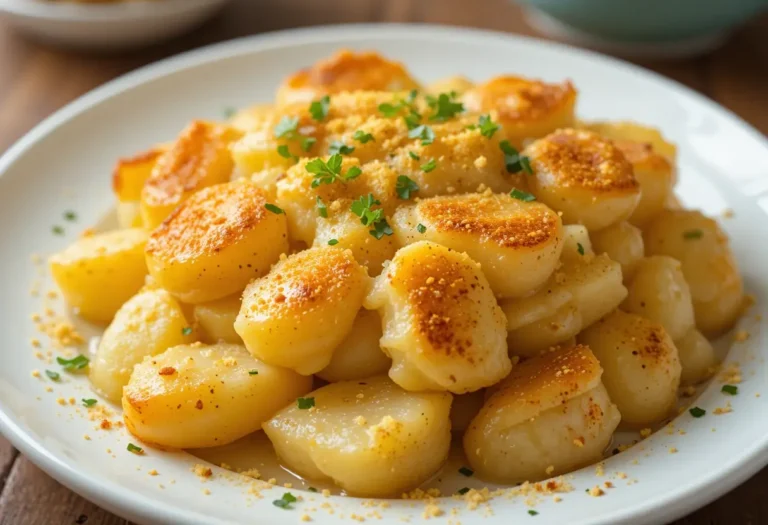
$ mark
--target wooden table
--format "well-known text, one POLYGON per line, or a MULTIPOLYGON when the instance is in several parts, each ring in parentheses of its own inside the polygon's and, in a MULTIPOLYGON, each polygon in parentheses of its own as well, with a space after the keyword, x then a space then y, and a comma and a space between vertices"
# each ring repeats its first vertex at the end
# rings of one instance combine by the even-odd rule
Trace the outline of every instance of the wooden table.
MULTIPOLYGON (((48 114, 94 87, 132 69, 184 50, 235 37, 291 27, 338 23, 369 22, 421 22, 478 27, 529 35, 536 34, 522 19, 520 9, 503 0, 322 0, 239 0, 230 5, 216 18, 192 34, 163 45, 118 56, 91 56, 48 48, 23 39, 0 20, 0 153, 48 114)), ((669 63, 642 61, 638 63, 681 82, 726 106, 764 133, 768 133, 768 34, 768 16, 754 21, 734 35, 723 48, 705 57, 669 63)), ((67 490, 37 468, 0 436, 0 525, 78 524, 99 525, 128 523, 67 490)), ((676 525, 756 525, 768 522, 768 468, 745 484, 712 504, 679 521, 676 525)), ((702 461, 717 461, 714 455, 702 461)))

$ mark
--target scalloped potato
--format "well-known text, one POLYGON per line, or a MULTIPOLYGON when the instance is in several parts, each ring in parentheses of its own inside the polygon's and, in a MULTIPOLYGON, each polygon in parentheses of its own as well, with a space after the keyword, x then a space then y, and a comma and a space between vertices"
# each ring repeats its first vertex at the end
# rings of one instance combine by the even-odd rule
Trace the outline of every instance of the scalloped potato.
POLYGON ((311 480, 332 481, 351 495, 370 497, 396 496, 418 486, 437 472, 448 456, 451 435, 449 414, 452 396, 447 393, 406 392, 384 376, 360 381, 334 383, 316 390, 307 396, 314 404, 313 408, 303 409, 296 403, 289 405, 263 426, 284 466, 311 480))
POLYGON ((603 451, 608 445, 621 417, 620 412, 612 402, 601 381, 602 368, 588 347, 576 346, 571 348, 557 350, 528 360, 516 366, 472 421, 463 438, 464 450, 470 465, 483 479, 495 482, 509 484, 538 480, 570 471, 601 459, 603 451))
POLYGON ((393 361, 389 374, 395 383, 409 391, 446 390, 458 394, 469 392, 494 384, 510 371, 511 363, 507 354, 505 320, 486 279, 478 267, 467 255, 432 242, 420 241, 400 249, 384 272, 377 279, 373 289, 365 300, 365 308, 380 310, 384 330, 380 345, 393 361))
POLYGON ((334 350, 329 364, 316 374, 320 378, 330 382, 364 379, 372 376, 385 374, 391 365, 391 359, 381 350, 380 341, 382 334, 381 320, 377 312, 361 309, 354 320, 351 330, 344 339, 334 350))
POLYGON ((239 294, 208 302, 194 305, 193 311, 194 317, 201 329, 204 335, 204 340, 209 343, 213 343, 222 342, 234 344, 243 344, 242 339, 235 331, 234 327, 234 323, 239 312, 241 304, 241 299, 239 294))
POLYGON ((710 342, 697 329, 693 328, 682 337, 675 341, 681 365, 681 385, 692 385, 697 384, 712 376, 717 368, 717 361, 714 350, 710 342))
POLYGON ((597 253, 605 253, 613 260, 620 263, 623 277, 626 283, 632 278, 639 262, 644 257, 644 245, 641 230, 626 221, 621 221, 601 230, 591 234, 592 245, 597 253))
POLYGON ((147 266, 144 259, 144 248, 147 241, 146 230, 135 228, 108 232, 82 237, 62 251, 50 257, 49 265, 52 276, 68 304, 77 310, 81 316, 91 321, 105 323, 110 321, 122 305, 143 287, 147 273, 147 266))
POLYGON ((268 365, 254 358, 240 345, 220 344, 209 346, 196 344, 175 346, 156 356, 147 357, 135 367, 128 383, 123 390, 122 404, 126 427, 132 434, 148 445, 166 448, 200 448, 224 445, 256 431, 280 409, 311 389, 312 380, 285 369, 268 365))
POLYGON ((563 230, 561 221, 555 212, 540 203, 519 201, 506 194, 502 195, 487 193, 481 194, 468 194, 456 196, 445 196, 422 199, 413 205, 400 207, 393 216, 393 228, 398 239, 405 245, 424 240, 438 243, 458 251, 464 252, 481 265, 482 271, 497 297, 518 297, 528 294, 543 284, 550 276, 558 263, 563 244, 563 230), (416 227, 420 224, 426 229, 423 233, 416 227))
POLYGON ((120 158, 113 171, 112 182, 112 187, 117 199, 117 212, 118 222, 121 228, 142 227, 143 223, 141 215, 141 193, 145 183, 149 178, 158 158, 168 149, 164 146, 157 146, 151 149, 129 158, 120 158))

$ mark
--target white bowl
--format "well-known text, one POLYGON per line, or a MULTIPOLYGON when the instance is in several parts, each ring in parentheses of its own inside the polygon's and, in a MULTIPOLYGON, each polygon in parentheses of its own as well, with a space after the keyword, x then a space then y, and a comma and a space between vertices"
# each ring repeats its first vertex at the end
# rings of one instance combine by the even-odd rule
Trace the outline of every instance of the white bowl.
POLYGON ((97 51, 123 49, 151 44, 184 33, 209 18, 229 0, 138 0, 106 4, 87 4, 67 2, 50 2, 43 0, 0 0, 0 14, 20 30, 32 36, 54 44, 77 48, 89 48, 97 51))
MULTIPOLYGON (((424 82, 459 73, 477 80, 508 72, 554 81, 570 77, 579 89, 578 116, 588 119, 632 119, 661 128, 679 147, 679 195, 685 204, 716 216, 730 207, 736 216, 720 221, 730 237, 748 289, 758 302, 738 326, 752 334, 747 341, 733 344, 726 362, 740 362, 743 379, 737 396, 726 397, 715 380, 694 400, 708 415, 696 420, 686 412, 674 420, 674 430, 661 431, 624 452, 605 459, 601 477, 592 465, 567 477, 573 487, 558 504, 549 496, 537 502, 535 518, 527 514, 526 498, 499 497, 471 512, 462 500, 440 499, 437 504, 447 515, 428 523, 460 522, 465 525, 497 525, 515 523, 586 525, 661 524, 691 511, 731 489, 765 466, 768 456, 768 376, 765 365, 768 352, 766 334, 754 316, 768 313, 768 243, 764 242, 768 205, 768 143, 760 134, 720 106, 682 86, 640 68, 596 54, 531 39, 475 30, 425 26, 351 25, 274 33, 215 45, 151 65, 100 87, 53 115, 20 140, 0 160, 0 431, 23 453, 59 481, 103 507, 138 523, 211 524, 237 523, 294 524, 308 511, 315 525, 350 523, 350 514, 380 513, 383 519, 367 521, 389 525, 420 522, 424 503, 392 500, 387 508, 365 506, 363 500, 338 496, 327 498, 302 490, 300 482, 268 460, 269 452, 249 458, 266 476, 294 482, 292 492, 305 498, 291 511, 271 505, 288 490, 280 486, 262 491, 261 500, 248 492, 250 480, 213 466, 214 477, 204 483, 189 470, 201 460, 187 453, 148 449, 142 457, 125 451, 132 438, 122 429, 97 430, 77 406, 56 404, 57 398, 95 398, 84 377, 63 373, 60 384, 30 375, 31 369, 61 368, 35 358, 29 339, 38 335, 29 314, 45 309, 46 271, 30 262, 30 253, 49 254, 69 244, 82 228, 97 222, 113 205, 109 176, 116 159, 173 137, 192 118, 221 118, 224 108, 271 100, 278 83, 288 74, 344 47, 377 50, 404 63, 424 82), (609 480, 615 486, 602 497, 589 497, 584 490, 609 480), (714 409, 730 401, 733 411, 715 416, 714 409), (63 221, 65 210, 77 211, 77 223, 63 221), (39 282, 40 297, 29 295, 32 282, 39 282), (53 225, 65 226, 66 235, 52 235, 53 225)), ((463 486, 483 487, 482 481, 457 475, 454 461, 435 480, 449 493, 463 486)))

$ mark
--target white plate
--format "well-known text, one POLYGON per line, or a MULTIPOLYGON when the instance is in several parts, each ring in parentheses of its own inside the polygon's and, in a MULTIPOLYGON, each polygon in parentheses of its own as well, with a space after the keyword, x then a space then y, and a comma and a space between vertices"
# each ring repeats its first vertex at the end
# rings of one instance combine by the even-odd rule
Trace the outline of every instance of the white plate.
MULTIPOLYGON (((439 27, 390 25, 334 27, 284 32, 221 44, 158 63, 109 83, 63 109, 33 130, 0 159, 0 291, 0 429, 24 454, 61 482, 113 512, 142 523, 297 523, 303 508, 314 507, 313 523, 325 524, 378 510, 387 524, 421 520, 423 505, 394 500, 389 509, 371 509, 350 498, 333 497, 334 515, 319 507, 323 496, 303 493, 317 500, 287 512, 271 504, 284 490, 264 491, 262 500, 247 496, 245 484, 226 479, 219 468, 205 485, 188 470, 197 460, 188 454, 151 451, 141 458, 125 451, 129 439, 122 430, 98 431, 72 407, 55 404, 57 396, 90 397, 85 380, 66 375, 51 394, 43 389, 51 382, 31 377, 30 369, 58 368, 35 359, 29 340, 36 335, 29 314, 41 310, 43 299, 30 296, 30 285, 41 271, 30 262, 31 252, 47 254, 63 247, 77 235, 75 230, 97 221, 111 206, 110 172, 116 158, 170 138, 192 117, 218 118, 224 108, 269 100, 282 77, 344 46, 377 50, 404 62, 425 81, 460 72, 478 80, 507 71, 552 80, 571 77, 580 90, 579 116, 589 118, 634 119, 659 127, 679 145, 681 175, 678 189, 687 204, 714 215, 732 207, 736 217, 724 221, 748 286, 759 302, 741 325, 752 333, 748 341, 734 345, 728 360, 741 362, 744 379, 738 396, 726 399, 715 382, 695 402, 709 413, 697 420, 685 413, 675 421, 675 431, 660 433, 605 462, 603 477, 597 477, 593 466, 579 471, 570 480, 574 488, 557 503, 547 496, 536 507, 538 524, 558 523, 583 524, 660 523, 690 512, 747 479, 768 461, 768 392, 764 361, 768 346, 755 318, 768 298, 768 246, 763 233, 768 207, 768 144, 757 132, 717 105, 679 85, 635 67, 602 56, 539 41, 493 33, 439 27), (587 496, 584 489, 611 479, 615 487, 599 498, 587 496), (79 212, 77 228, 61 219, 68 208, 79 212), (715 417, 713 409, 732 402, 733 412, 715 417), (66 226, 66 237, 51 235, 53 224, 66 226), (155 478, 146 474, 153 467, 161 474, 155 478)), ((507 524, 512 519, 529 519, 524 498, 497 499, 473 512, 461 502, 449 499, 439 504, 449 518, 465 524, 507 524)), ((480 482, 470 479, 464 483, 476 487, 480 482)))
POLYGON ((80 48, 88 48, 98 51, 148 45, 181 34, 210 17, 229 0, 135 0, 109 4, 87 4, 41 0, 0 0, 0 15, 5 15, 10 22, 24 32, 51 43, 80 48))

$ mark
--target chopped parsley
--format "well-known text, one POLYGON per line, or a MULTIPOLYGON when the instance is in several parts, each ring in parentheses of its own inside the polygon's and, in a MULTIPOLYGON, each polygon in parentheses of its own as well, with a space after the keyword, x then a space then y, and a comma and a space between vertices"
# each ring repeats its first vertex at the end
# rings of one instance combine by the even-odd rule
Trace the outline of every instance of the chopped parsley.
POLYGON ((142 455, 144 451, 143 452, 143 448, 140 447, 133 444, 134 443, 129 443, 127 446, 127 451, 131 452, 138 455, 142 455))
POLYGON ((482 135, 490 139, 500 127, 500 126, 492 121, 490 115, 480 115, 478 126, 482 135))
POLYGON ((422 234, 426 232, 427 228, 423 224, 419 223, 417 226, 417 231, 422 234))
POLYGON ((222 112, 225 119, 229 119, 232 117, 237 113, 237 109, 233 107, 225 107, 222 112))
POLYGON ((280 145, 277 147, 277 151, 280 156, 284 158, 290 159, 296 162, 298 161, 298 157, 292 154, 291 153, 288 146, 286 145, 280 145))
POLYGON ((707 411, 699 407, 694 407, 689 410, 689 413, 695 418, 699 418, 705 415, 707 411))
POLYGON ((327 162, 320 158, 314 159, 306 164, 306 171, 313 174, 314 178, 311 184, 311 188, 315 188, 323 184, 331 184, 338 180, 345 182, 352 180, 360 175, 363 171, 357 166, 353 166, 344 174, 341 173, 342 163, 342 156, 338 153, 330 156, 327 162))
POLYGON ((584 255, 585 253, 585 251, 583 246, 581 243, 577 243, 577 250, 580 255, 584 255))
POLYGON ((335 239, 330 239, 327 244, 330 246, 334 246, 338 244, 339 242, 338 240, 334 238, 335 239))
POLYGON ((56 225, 52 227, 52 233, 56 235, 64 235, 64 229, 60 226, 56 225))
POLYGON ((185 336, 191 335, 193 330, 191 327, 187 326, 182 329, 181 333, 185 336))
POLYGON ((687 240, 700 239, 703 235, 703 231, 700 229, 694 229, 692 230, 688 230, 683 233, 683 238, 687 240))
POLYGON ((282 499, 275 500, 272 502, 274 506, 285 509, 289 510, 293 508, 291 504, 296 502, 298 499, 289 492, 283 493, 282 499))
POLYGON ((284 210, 277 206, 277 205, 269 203, 266 203, 264 207, 269 211, 275 214, 284 214, 284 210))
POLYGON ((314 101, 310 104, 309 111, 313 119, 319 122, 324 120, 328 113, 330 105, 330 97, 327 95, 318 100, 319 101, 314 101))
POLYGON ((363 225, 374 227, 369 231, 377 240, 382 238, 385 235, 389 236, 393 234, 393 231, 386 220, 383 209, 372 209, 373 206, 382 204, 370 193, 366 196, 362 196, 357 200, 353 202, 350 208, 352 212, 360 218, 363 225))
POLYGON ((505 156, 505 164, 506 168, 509 173, 516 173, 523 171, 528 174, 532 174, 533 172, 528 158, 519 154, 517 149, 513 147, 509 141, 505 140, 499 143, 500 148, 503 152, 505 156))
POLYGON ((273 130, 276 138, 283 138, 287 140, 298 140, 303 151, 308 151, 316 141, 316 138, 304 136, 298 131, 299 117, 292 117, 284 116, 278 123, 273 130))
POLYGON ((434 158, 429 161, 425 163, 420 166, 421 170, 425 172, 426 173, 433 171, 437 166, 436 158, 435 160, 434 158))
POLYGON ((457 491, 457 494, 462 495, 463 495, 469 492, 470 490, 471 489, 467 487, 463 487, 457 491))
POLYGON ((415 153, 412 151, 408 151, 408 155, 413 159, 417 161, 420 160, 420 156, 415 153))
POLYGON ((408 134, 408 138, 421 138, 421 145, 427 145, 432 144, 435 138, 435 134, 431 127, 422 124, 411 129, 408 134))
POLYGON ((317 493, 318 491, 319 490, 314 487, 310 486, 309 488, 308 486, 308 491, 311 492, 317 493))
POLYGON ((98 402, 97 399, 81 399, 83 406, 88 407, 90 407, 94 405, 98 402))
POLYGON ((258 375, 259 373, 260 372, 256 369, 252 369, 250 370, 249 370, 248 374, 252 376, 253 375, 258 375))
POLYGON ((72 222, 77 220, 77 214, 73 211, 69 210, 64 212, 63 216, 65 220, 72 222))
POLYGON ((301 397, 297 399, 297 404, 298 408, 303 410, 305 409, 309 409, 315 406, 315 399, 314 397, 310 397, 306 398, 301 397))
POLYGON ((329 147, 329 153, 333 155, 334 154, 350 155, 356 148, 353 146, 349 146, 342 142, 337 140, 338 141, 333 141, 329 147))
POLYGON ((524 202, 531 202, 536 200, 536 198, 533 194, 516 189, 513 189, 509 194, 511 197, 524 202))
POLYGON ((469 468, 462 466, 462 467, 458 469, 458 472, 463 475, 467 477, 469 477, 473 476, 474 472, 474 471, 469 468))
POLYGON ((325 204, 322 200, 320 196, 316 196, 316 204, 318 211, 319 216, 325 218, 329 217, 328 216, 327 206, 325 204))
POLYGON ((80 370, 88 366, 89 360, 85 355, 79 355, 71 359, 66 359, 61 357, 57 357, 57 363, 63 366, 65 370, 71 371, 80 370))
POLYGON ((445 121, 456 116, 458 114, 463 112, 464 108, 462 103, 453 101, 449 94, 445 93, 441 93, 436 99, 432 98, 428 100, 428 104, 435 109, 435 113, 430 118, 430 120, 437 121, 445 121))
POLYGON ((528 510, 528 514, 531 516, 535 516, 539 514, 537 511, 533 510, 528 510))
POLYGON ((411 130, 419 126, 421 122, 421 115, 417 112, 415 110, 411 110, 408 115, 404 116, 404 120, 408 129, 411 130))
POLYGON ((386 117, 391 118, 397 116, 403 106, 402 103, 393 104, 389 103, 383 103, 378 106, 378 110, 386 117))
POLYGON ((45 375, 53 381, 59 381, 60 379, 60 374, 57 372, 50 370, 45 370, 45 375))
POLYGON ((720 392, 725 393, 731 395, 737 395, 738 393, 738 387, 735 385, 723 385, 720 392))
POLYGON ((370 141, 376 141, 373 135, 369 133, 364 132, 361 130, 357 130, 353 135, 353 139, 358 141, 362 144, 365 144, 370 141))
POLYGON ((405 175, 401 175, 397 177, 396 186, 396 193, 400 199, 407 200, 411 198, 411 193, 419 190, 418 185, 411 179, 405 175))
POLYGON ((529 175, 533 175, 533 170, 530 163, 530 159, 526 156, 521 156, 520 159, 520 164, 523 172, 529 175))

